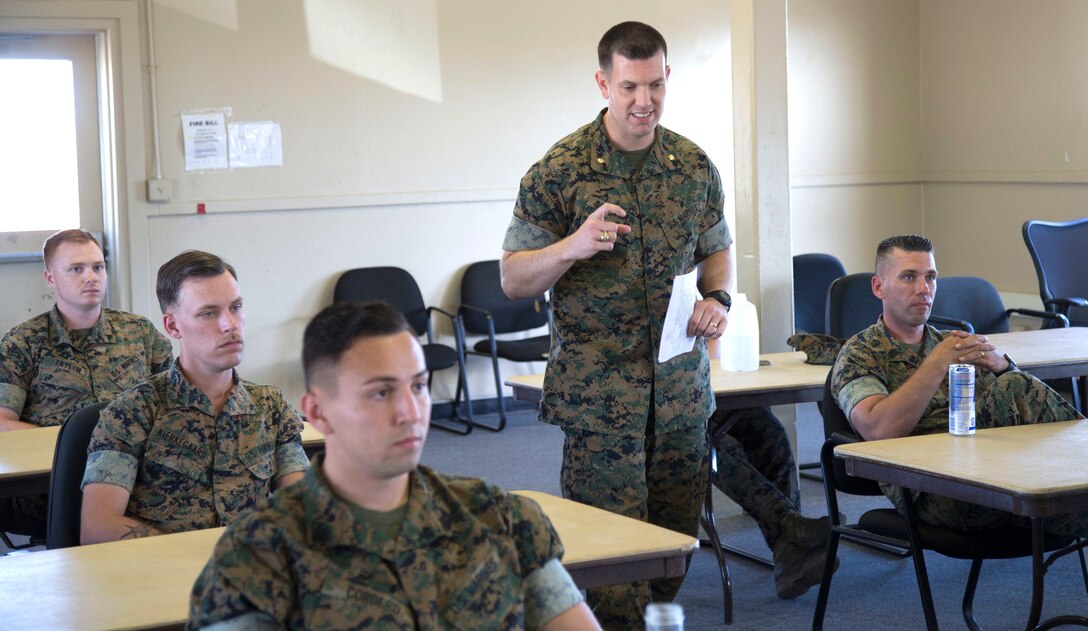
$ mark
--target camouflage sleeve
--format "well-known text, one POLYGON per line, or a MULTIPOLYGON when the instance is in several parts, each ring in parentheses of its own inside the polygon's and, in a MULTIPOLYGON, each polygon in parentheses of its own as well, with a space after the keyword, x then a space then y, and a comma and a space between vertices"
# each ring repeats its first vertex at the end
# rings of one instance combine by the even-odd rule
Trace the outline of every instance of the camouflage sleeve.
POLYGON ((878 364, 862 345, 852 340, 844 345, 840 352, 832 370, 831 392, 839 406, 849 419, 854 406, 862 400, 873 395, 889 395, 886 378, 878 364))
POLYGON ((34 366, 34 360, 30 353, 29 347, 9 331, 0 342, 0 405, 13 410, 21 414, 24 408, 34 366))
POLYGON ((561 197, 552 188, 554 181, 550 186, 543 166, 539 162, 523 177, 511 222, 505 236, 502 249, 511 252, 540 249, 560 240, 570 232, 570 219, 567 217, 561 197))
POLYGON ((529 575, 525 581, 525 620, 527 629, 538 629, 553 618, 583 601, 582 594, 569 574, 558 559, 553 558, 542 567, 529 575))
POLYGON ((258 618, 267 618, 277 622, 279 627, 294 607, 294 596, 288 563, 275 553, 275 545, 271 543, 260 546, 251 545, 252 541, 268 540, 270 534, 262 523, 253 519, 245 519, 229 527, 217 544, 211 558, 194 584, 191 596, 188 629, 202 629, 218 623, 258 614, 258 618))
POLYGON ((93 431, 88 449, 88 459, 82 485, 101 482, 120 486, 130 491, 134 488, 140 460, 150 427, 151 407, 145 396, 145 384, 127 390, 101 411, 99 422, 93 431))
POLYGON ((150 328, 149 361, 147 362, 150 367, 150 374, 156 374, 169 369, 173 358, 173 350, 170 342, 154 325, 149 323, 150 328))
POLYGON ((518 554, 521 571, 521 576, 525 577, 543 566, 552 559, 561 559, 563 554, 562 544, 550 521, 535 501, 521 496, 504 493, 500 495, 500 502, 506 501, 507 507, 503 512, 507 515, 509 533, 513 539, 518 554))
POLYGON ((724 216, 724 191, 719 173, 715 166, 708 160, 707 168, 709 181, 707 194, 706 225, 711 226, 699 235, 695 253, 695 259, 699 260, 716 252, 729 248, 733 242, 729 228, 724 216))
POLYGON ((226 620, 221 621, 207 626, 201 627, 199 631, 275 631, 280 629, 280 625, 268 616, 262 613, 252 612, 226 620))
POLYGON ((303 422, 296 410, 284 399, 281 392, 277 389, 272 404, 274 409, 269 412, 275 415, 277 430, 277 443, 275 455, 276 461, 276 473, 273 480, 277 480, 284 475, 300 471, 304 471, 308 468, 309 463, 302 446, 301 433, 303 429, 303 422))

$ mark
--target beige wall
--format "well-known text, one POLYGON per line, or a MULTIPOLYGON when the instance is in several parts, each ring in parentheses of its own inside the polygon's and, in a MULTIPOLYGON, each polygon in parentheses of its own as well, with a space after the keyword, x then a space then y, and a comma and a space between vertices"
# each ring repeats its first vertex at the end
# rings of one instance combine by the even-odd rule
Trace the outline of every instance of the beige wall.
POLYGON ((1021 225, 1028 219, 1066 220, 1088 215, 1088 74, 1088 4, 1078 0, 1051 0, 1028 3, 1015 0, 922 0, 920 14, 923 109, 922 141, 925 178, 924 226, 935 241, 942 273, 987 276, 1000 290, 1032 297, 1038 307, 1038 286, 1031 261, 1021 236, 1021 225))
POLYGON ((918 4, 915 0, 795 0, 790 2, 789 61, 789 129, 793 253, 826 252, 840 257, 849 272, 870 270, 876 242, 889 234, 922 230, 922 186, 919 180, 920 110, 918 4))
MULTIPOLYGON (((705 0, 674 6, 651 0, 623 2, 457 0, 371 1, 236 0, 230 1, 155 0, 154 26, 163 175, 172 182, 174 198, 166 204, 147 204, 142 190, 152 166, 148 80, 144 73, 120 88, 138 100, 138 112, 125 111, 128 156, 138 162, 123 176, 128 242, 124 279, 133 310, 160 320, 153 292, 154 270, 184 248, 204 248, 225 256, 237 266, 247 309, 247 352, 241 371, 247 378, 279 385, 295 401, 302 388, 298 357, 302 327, 329 300, 337 274, 352 267, 383 264, 405 267, 416 276, 427 302, 455 308, 460 274, 469 262, 498 257, 520 177, 553 142, 591 120, 604 104, 593 82, 596 43, 606 28, 626 18, 655 24, 669 40, 672 70, 665 124, 702 144, 728 180, 732 174, 728 3, 705 0), (230 108, 230 121, 277 121, 283 131, 284 167, 186 173, 179 115, 207 108, 230 108), (205 203, 208 215, 196 215, 196 203, 205 203)), ((113 42, 145 63, 143 1, 67 0, 45 3, 3 1, 0 12, 114 15, 139 33, 113 42)), ((494 396, 486 361, 473 361, 472 382, 476 396, 494 396)), ((450 398, 453 378, 439 379, 435 399, 450 398)), ((505 365, 507 373, 543 370, 539 365, 505 365)), ((4 316, 11 324, 23 318, 21 312, 4 316)))

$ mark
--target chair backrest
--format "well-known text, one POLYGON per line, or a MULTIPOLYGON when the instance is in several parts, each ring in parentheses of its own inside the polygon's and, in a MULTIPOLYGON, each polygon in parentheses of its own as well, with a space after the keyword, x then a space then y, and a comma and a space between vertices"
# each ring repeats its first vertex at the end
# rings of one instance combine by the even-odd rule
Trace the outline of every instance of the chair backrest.
POLYGON ((409 272, 397 267, 370 267, 353 269, 345 272, 338 278, 334 291, 333 302, 358 302, 378 300, 387 302, 403 314, 418 335, 422 335, 427 332, 428 322, 428 313, 417 283, 409 272))
MULTIPOLYGON (((1083 273, 1082 257, 1088 249, 1088 217, 1067 222, 1026 221, 1021 232, 1036 269, 1041 299, 1045 302, 1057 298, 1088 298, 1088 276, 1083 273)), ((1088 309, 1073 307, 1068 314, 1072 324, 1078 326, 1088 326, 1088 309)), ((1048 306, 1048 311, 1056 311, 1048 306)))
POLYGON ((821 253, 807 253, 793 256, 794 297, 794 330, 817 334, 825 334, 827 329, 826 320, 827 293, 831 283, 836 279, 847 274, 841 262, 833 255, 821 253))
POLYGON ((98 422, 100 412, 109 402, 99 402, 82 408, 71 415, 59 430, 50 477, 47 516, 46 543, 49 549, 78 546, 80 535, 80 518, 82 503, 81 483, 83 478, 87 459, 87 451, 92 433, 98 422))
POLYGON ((827 335, 845 340, 875 323, 883 310, 882 302, 871 292, 873 273, 855 273, 840 277, 833 281, 827 291, 827 335))
MULTIPOLYGON (((462 278, 461 287, 461 303, 485 310, 491 314, 495 333, 507 333, 535 329, 548 323, 547 303, 544 296, 512 300, 502 290, 499 264, 499 260, 487 260, 474 263, 468 266, 462 278)), ((466 331, 470 333, 487 335, 488 331, 486 316, 473 310, 462 310, 462 321, 466 331)))
POLYGON ((1003 333, 1010 330, 1009 321, 1004 304, 995 287, 988 281, 979 277, 959 276, 961 277, 940 277, 937 282, 937 291, 934 297, 931 315, 970 322, 976 333, 984 334, 1003 333))

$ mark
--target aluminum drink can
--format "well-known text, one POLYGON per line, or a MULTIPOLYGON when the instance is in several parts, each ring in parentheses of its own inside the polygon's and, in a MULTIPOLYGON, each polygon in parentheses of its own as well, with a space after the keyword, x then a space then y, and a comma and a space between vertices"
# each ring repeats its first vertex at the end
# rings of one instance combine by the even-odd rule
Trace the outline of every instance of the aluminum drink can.
POLYGON ((954 435, 973 435, 976 429, 975 418, 975 367, 970 364, 951 364, 948 370, 949 392, 949 432, 954 435))

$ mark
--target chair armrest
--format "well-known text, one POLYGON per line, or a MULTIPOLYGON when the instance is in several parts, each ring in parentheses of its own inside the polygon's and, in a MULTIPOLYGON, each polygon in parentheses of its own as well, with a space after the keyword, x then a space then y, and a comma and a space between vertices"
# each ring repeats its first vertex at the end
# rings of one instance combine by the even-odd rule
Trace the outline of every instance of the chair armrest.
POLYGON ((1068 328, 1070 324, 1068 319, 1064 314, 1031 309, 1017 308, 1005 310, 1006 318, 1014 313, 1054 321, 1060 324, 1060 328, 1068 328))
POLYGON ((1056 311, 1064 314, 1068 316, 1069 312, 1072 307, 1079 307, 1083 308, 1088 307, 1088 299, 1077 297, 1059 297, 1044 301, 1044 305, 1049 306, 1054 306, 1056 311))
POLYGON ((460 316, 462 311, 467 310, 473 311, 481 314, 489 320, 493 319, 491 313, 487 310, 467 304, 461 304, 459 307, 459 314, 460 316))
POLYGON ((942 316, 935 314, 931 314, 928 321, 956 327, 969 333, 974 333, 973 325, 969 321, 942 316))

